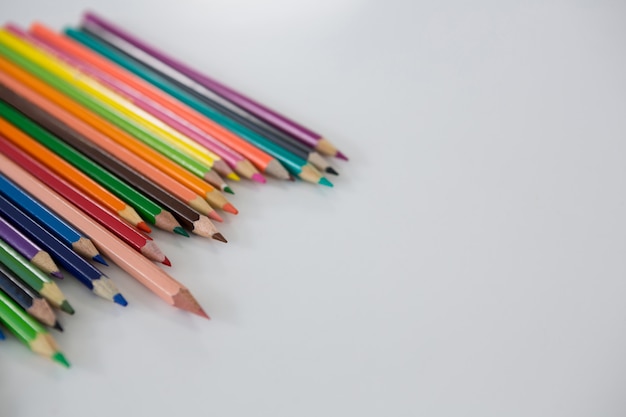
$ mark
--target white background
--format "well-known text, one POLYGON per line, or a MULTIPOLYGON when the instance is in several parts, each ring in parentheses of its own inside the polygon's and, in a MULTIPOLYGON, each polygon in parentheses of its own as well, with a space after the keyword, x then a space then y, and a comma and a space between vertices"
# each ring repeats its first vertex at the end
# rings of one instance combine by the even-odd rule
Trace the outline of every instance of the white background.
POLYGON ((1 1, 0 19, 25 25, 37 18, 55 28, 77 23, 81 12, 89 7, 195 66, 322 132, 353 159, 335 165, 341 173, 333 190, 301 183, 234 184, 240 216, 230 216, 221 229, 230 244, 156 234, 157 242, 173 261, 172 275, 187 284, 213 318, 210 322, 174 310, 115 268, 107 269, 131 303, 127 309, 96 299, 68 278, 62 285, 79 313, 61 318, 67 332, 55 335, 74 366, 69 371, 34 355, 12 340, 0 343, 0 415, 8 417, 35 416, 332 416, 623 417, 626 413, 626 143, 626 7, 622 1, 359 1, 355 0, 269 1, 198 0, 156 1, 1 1))

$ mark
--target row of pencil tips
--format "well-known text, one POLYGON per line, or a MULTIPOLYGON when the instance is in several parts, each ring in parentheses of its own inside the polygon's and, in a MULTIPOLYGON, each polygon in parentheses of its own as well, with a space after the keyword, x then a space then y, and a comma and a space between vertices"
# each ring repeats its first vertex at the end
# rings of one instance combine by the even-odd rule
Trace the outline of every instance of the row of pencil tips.
POLYGON ((205 318, 209 317, 188 288, 161 268, 172 264, 150 235, 153 227, 186 237, 192 234, 224 243, 228 242, 214 222, 221 222, 225 214, 239 214, 227 195, 234 194, 231 181, 246 179, 265 184, 267 177, 333 186, 325 175, 338 175, 329 158, 348 159, 328 139, 308 128, 175 59, 93 13, 86 13, 79 28, 58 33, 37 22, 26 30, 8 23, 0 31, 0 323, 33 351, 69 367, 68 361, 47 329, 63 330, 55 312, 75 313, 62 291, 58 281, 68 274, 97 296, 126 307, 128 301, 101 269, 111 261, 170 305, 205 318))

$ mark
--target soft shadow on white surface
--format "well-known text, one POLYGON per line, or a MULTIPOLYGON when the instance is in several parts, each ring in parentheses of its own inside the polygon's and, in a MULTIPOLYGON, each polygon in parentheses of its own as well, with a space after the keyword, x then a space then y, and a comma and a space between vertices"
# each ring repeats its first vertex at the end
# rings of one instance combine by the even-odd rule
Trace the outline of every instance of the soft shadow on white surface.
POLYGON ((626 375, 625 297, 626 207, 626 89, 625 6, 619 2, 417 2, 333 1, 179 1, 3 2, 0 16, 24 25, 36 18, 57 28, 77 22, 81 11, 90 7, 183 59, 324 133, 352 158, 348 163, 336 162, 341 174, 332 190, 301 184, 236 184, 234 202, 242 213, 220 227, 230 244, 156 234, 158 243, 175 264, 170 273, 188 285, 212 317, 210 323, 173 310, 113 267, 110 273, 131 302, 127 309, 96 300, 76 284, 62 283, 78 311, 75 317, 61 317, 67 332, 57 337, 74 366, 69 372, 39 359, 13 341, 0 343, 0 416, 214 415, 219 416, 403 416, 552 417, 623 416, 626 375))

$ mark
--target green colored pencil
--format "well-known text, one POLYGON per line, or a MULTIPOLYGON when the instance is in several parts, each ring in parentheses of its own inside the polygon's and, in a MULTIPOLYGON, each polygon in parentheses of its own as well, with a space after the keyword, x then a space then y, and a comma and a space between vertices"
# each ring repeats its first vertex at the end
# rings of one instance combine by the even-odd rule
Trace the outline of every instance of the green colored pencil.
POLYGON ((95 113, 141 141, 195 175, 203 179, 210 177, 211 167, 207 166, 173 145, 163 142, 151 132, 128 118, 110 106, 51 73, 4 45, 0 44, 0 54, 22 68, 95 113))
POLYGON ((42 271, 37 268, 8 244, 4 240, 0 239, 0 262, 12 271, 27 285, 37 292, 54 306, 69 314, 74 314, 74 310, 56 283, 42 271))
POLYGON ((69 368, 70 364, 64 356, 59 350, 57 344, 47 330, 13 301, 13 300, 2 291, 0 291, 0 320, 10 332, 14 334, 19 340, 30 348, 34 352, 51 359, 69 368))
POLYGON ((188 235, 172 214, 125 182, 88 158, 37 124, 20 112, 5 102, 0 100, 0 115, 9 122, 70 163, 133 207, 146 221, 163 229, 184 235, 188 235))

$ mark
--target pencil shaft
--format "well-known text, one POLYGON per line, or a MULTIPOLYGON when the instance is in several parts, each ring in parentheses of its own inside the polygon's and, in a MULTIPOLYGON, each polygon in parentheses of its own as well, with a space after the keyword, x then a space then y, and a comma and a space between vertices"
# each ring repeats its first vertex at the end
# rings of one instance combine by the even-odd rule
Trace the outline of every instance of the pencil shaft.
POLYGON ((3 196, 0 195, 0 212, 10 221, 31 239, 51 253, 54 258, 67 270, 84 285, 88 288, 92 290, 94 289, 93 281, 99 279, 104 275, 98 270, 66 246, 58 239, 25 213, 3 196))
POLYGON ((45 205, 33 198, 4 177, 0 176, 0 192, 32 216, 38 219, 41 224, 48 230, 68 246, 73 248, 76 252, 89 259, 96 258, 99 254, 91 241, 80 233, 70 224, 48 209, 45 205))
MULTIPOLYGON (((20 96, 0 85, 0 99, 5 100, 32 120, 55 135, 77 151, 76 154, 80 153, 131 185, 137 190, 150 198, 170 211, 187 230, 194 230, 194 222, 200 220, 200 214, 177 199, 169 193, 140 174, 130 167, 122 163, 111 155, 91 144, 89 140, 81 135, 70 127, 52 116, 20 96)), ((0 182, 0 190, 3 182, 0 182)))
MULTIPOLYGON (((69 183, 37 161, 25 152, 0 136, 0 152, 39 179, 64 197, 103 226, 109 230, 138 252, 146 254, 146 247, 151 239, 144 235, 90 198, 69 183)), ((146 255, 153 255, 150 259, 160 262, 164 261, 165 257, 157 247, 146 255)), ((154 248, 155 244, 149 245, 154 248)))

